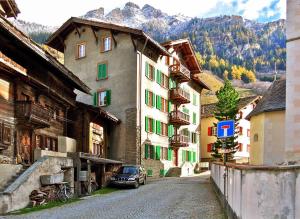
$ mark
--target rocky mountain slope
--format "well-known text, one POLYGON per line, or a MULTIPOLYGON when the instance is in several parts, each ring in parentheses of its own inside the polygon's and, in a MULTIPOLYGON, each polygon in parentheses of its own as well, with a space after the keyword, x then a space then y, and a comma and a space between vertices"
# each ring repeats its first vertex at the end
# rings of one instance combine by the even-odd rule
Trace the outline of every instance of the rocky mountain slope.
MULTIPOLYGON (((99 20, 111 22, 142 29, 160 42, 186 37, 190 37, 195 48, 202 56, 206 60, 206 69, 211 69, 210 63, 211 57, 217 57, 217 59, 223 59, 231 65, 240 65, 257 72, 272 73, 276 65, 278 70, 285 71, 286 54, 285 43, 286 38, 285 33, 285 20, 280 20, 268 23, 258 23, 254 21, 246 20, 239 16, 224 16, 209 18, 192 18, 180 14, 174 15, 169 15, 147 4, 142 7, 128 1, 123 8, 117 8, 107 13, 101 8, 89 11, 81 17, 88 19, 99 20)), ((27 33, 35 40, 42 43, 49 34, 55 30, 55 28, 30 23, 17 20, 16 24, 27 33)), ((220 72, 219 76, 224 73, 220 72)))

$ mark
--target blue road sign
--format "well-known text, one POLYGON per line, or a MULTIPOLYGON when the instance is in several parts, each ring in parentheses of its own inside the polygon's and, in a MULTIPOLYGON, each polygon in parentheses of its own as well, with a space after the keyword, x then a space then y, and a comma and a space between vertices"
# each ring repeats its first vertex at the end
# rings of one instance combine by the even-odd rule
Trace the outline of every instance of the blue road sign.
POLYGON ((234 136, 235 128, 235 124, 234 120, 230 120, 226 121, 221 121, 217 123, 217 138, 223 138, 232 137, 234 136))

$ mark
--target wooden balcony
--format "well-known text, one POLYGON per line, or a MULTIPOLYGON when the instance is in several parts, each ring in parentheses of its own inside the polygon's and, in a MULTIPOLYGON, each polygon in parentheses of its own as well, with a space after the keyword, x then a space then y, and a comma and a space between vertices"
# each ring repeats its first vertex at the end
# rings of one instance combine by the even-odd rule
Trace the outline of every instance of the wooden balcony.
POLYGON ((176 126, 187 125, 189 125, 190 124, 189 119, 190 121, 190 117, 189 114, 184 113, 180 111, 172 111, 170 114, 169 119, 169 123, 170 123, 176 126))
POLYGON ((171 145, 171 147, 175 148, 182 147, 188 147, 189 145, 189 137, 187 136, 178 134, 178 135, 177 134, 173 135, 170 139, 171 145))
POLYGON ((174 103, 178 105, 179 104, 185 104, 190 103, 190 95, 189 93, 185 91, 180 88, 172 88, 170 91, 170 100, 174 103))
POLYGON ((171 77, 175 79, 179 83, 186 82, 191 80, 190 72, 186 67, 181 64, 174 64, 169 67, 169 72, 171 77))
POLYGON ((38 104, 36 104, 30 101, 16 101, 15 108, 16 106, 16 118, 18 119, 18 123, 29 125, 40 128, 49 127, 50 125, 51 116, 51 112, 49 110, 42 106, 38 104))

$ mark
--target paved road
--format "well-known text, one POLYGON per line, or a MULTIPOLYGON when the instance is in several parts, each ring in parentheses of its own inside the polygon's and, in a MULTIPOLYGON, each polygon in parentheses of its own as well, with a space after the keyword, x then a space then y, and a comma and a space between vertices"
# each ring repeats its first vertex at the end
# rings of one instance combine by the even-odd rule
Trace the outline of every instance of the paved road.
POLYGON ((196 218, 201 218, 205 219, 209 218, 216 219, 223 218, 222 210, 214 193, 212 186, 209 181, 209 175, 205 173, 197 177, 177 178, 165 178, 149 182, 148 184, 137 189, 126 189, 105 195, 89 197, 84 200, 70 204, 64 206, 24 215, 5 217, 3 218, 41 219, 73 219, 77 218, 84 219, 117 219, 126 218, 130 219, 153 218, 158 219, 163 218, 174 218, 178 219, 185 218, 191 219, 196 218))

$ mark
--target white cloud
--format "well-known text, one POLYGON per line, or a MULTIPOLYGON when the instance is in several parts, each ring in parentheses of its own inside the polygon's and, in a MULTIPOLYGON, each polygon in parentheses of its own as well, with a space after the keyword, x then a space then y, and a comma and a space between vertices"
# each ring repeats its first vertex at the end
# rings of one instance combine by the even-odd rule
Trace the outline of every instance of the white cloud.
POLYGON ((277 4, 276 5, 276 10, 278 10, 280 14, 280 18, 282 19, 286 19, 286 0, 279 0, 277 4))
POLYGON ((243 11, 243 12, 242 16, 248 19, 252 19, 253 20, 258 19, 262 10, 267 7, 270 7, 272 3, 275 0, 249 0, 244 2, 242 1, 238 1, 238 7, 237 7, 239 11, 243 11))

